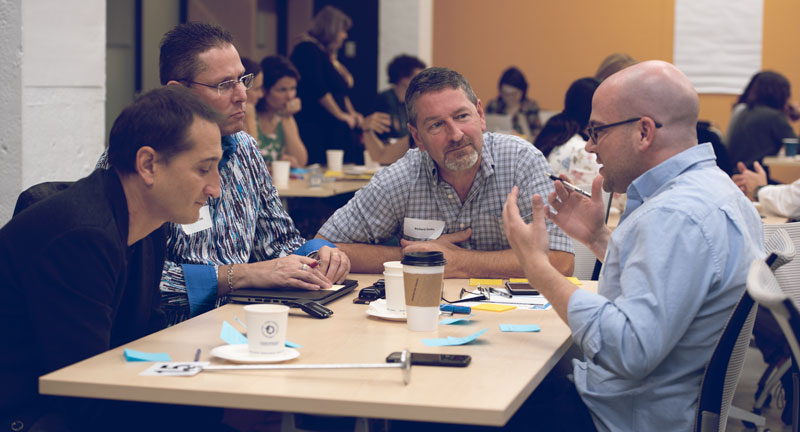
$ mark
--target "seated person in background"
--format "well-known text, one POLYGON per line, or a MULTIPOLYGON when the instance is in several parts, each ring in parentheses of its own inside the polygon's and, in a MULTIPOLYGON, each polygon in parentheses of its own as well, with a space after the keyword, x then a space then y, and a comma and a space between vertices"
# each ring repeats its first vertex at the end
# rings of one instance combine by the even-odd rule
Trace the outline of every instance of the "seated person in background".
POLYGON ((783 138, 792 138, 796 136, 789 122, 786 114, 791 91, 790 83, 784 76, 776 72, 768 71, 762 71, 754 81, 745 101, 747 107, 737 115, 734 123, 729 126, 727 138, 730 159, 734 162, 743 162, 747 167, 752 168, 755 161, 762 163, 765 156, 776 155, 781 147, 783 138))
MULTIPOLYGON (((174 323, 211 309, 232 289, 246 287, 320 289, 342 281, 349 272, 349 258, 330 244, 316 240, 305 242, 282 205, 254 139, 243 131, 247 97, 246 89, 252 87, 253 77, 246 75, 230 33, 219 26, 193 22, 179 25, 167 32, 161 42, 160 59, 160 78, 162 85, 178 85, 187 87, 224 116, 221 142, 223 154, 219 169, 221 198, 210 198, 200 210, 201 219, 195 224, 167 224, 167 257, 161 282, 162 300, 169 322, 174 323), (312 268, 307 267, 316 260, 306 255, 317 255, 319 266, 312 268)), ((97 166, 106 166, 102 156, 97 166)))
POLYGON ((300 99, 296 97, 299 74, 292 64, 284 57, 276 55, 263 58, 260 67, 264 76, 263 83, 263 96, 255 106, 257 119, 257 139, 261 153, 267 163, 277 160, 289 161, 293 167, 305 167, 308 161, 308 153, 300 137, 297 124, 293 115, 301 110, 301 104, 300 99))
POLYGON ((411 79, 427 66, 420 59, 407 55, 401 55, 394 58, 387 67, 387 72, 391 88, 381 92, 378 96, 374 113, 367 117, 362 125, 364 144, 372 160, 381 164, 386 165, 393 163, 404 155, 408 149, 415 146, 407 128, 407 119, 405 103, 405 94, 411 79))
POLYGON ((563 379, 576 404, 564 407, 555 395, 535 392, 529 406, 543 431, 555 426, 563 430, 641 431, 655 429, 669 431, 692 431, 703 372, 733 308, 744 292, 749 264, 764 257, 761 219, 726 174, 717 168, 710 143, 698 145, 695 132, 700 100, 687 77, 672 65, 661 61, 647 61, 627 68, 604 81, 594 94, 587 147, 603 166, 592 186, 592 199, 569 191, 558 181, 547 202, 556 213, 545 208, 542 196, 533 196, 533 224, 528 224, 519 216, 517 190, 510 194, 502 214, 505 230, 531 284, 543 294, 572 331, 573 342, 581 348, 586 360, 574 360, 574 383, 563 379), (549 262, 545 219, 553 221, 573 238, 584 243, 604 262, 597 294, 582 290, 562 277, 549 262), (609 192, 627 192, 628 206, 613 234, 604 224, 601 187, 609 192), (552 420, 552 425, 540 424, 539 419, 552 420))
MULTIPOLYGON (((149 430, 138 422, 152 423, 154 418, 116 412, 126 404, 39 396, 37 382, 39 376, 127 343, 167 326, 160 306, 159 284, 165 257, 165 234, 161 227, 166 221, 189 224, 197 221, 202 202, 221 193, 217 165, 221 159, 219 115, 188 90, 179 87, 155 89, 140 96, 118 116, 110 132, 108 154, 111 170, 98 169, 61 192, 39 201, 16 215, 0 231, 0 294, 0 321, 5 329, 15 329, 0 341, 0 383, 0 419, 7 430, 128 430, 126 426, 139 425, 133 430, 149 430)), ((181 417, 181 422, 194 419, 181 417)))
POLYGON ((492 114, 502 114, 512 116, 512 124, 514 131, 532 142, 538 134, 542 126, 539 117, 539 107, 537 103, 527 97, 528 84, 523 73, 517 67, 510 67, 503 72, 498 83, 499 96, 488 103, 485 113, 492 114))
POLYGON ((767 212, 793 219, 800 219, 800 179, 791 184, 773 185, 768 185, 767 175, 765 170, 758 162, 754 162, 755 171, 748 170, 743 163, 739 162, 738 167, 740 173, 733 175, 733 180, 750 200, 760 203, 767 212))
MULTIPOLYGON (((544 194, 553 190, 552 181, 548 179, 549 167, 540 152, 523 139, 513 136, 485 132, 485 123, 482 105, 463 76, 446 68, 429 68, 419 73, 411 82, 406 95, 409 130, 418 146, 395 163, 383 169, 344 206, 338 210, 320 229, 318 236, 334 242, 351 257, 353 272, 380 273, 386 261, 400 260, 405 251, 441 250, 447 261, 445 277, 505 277, 521 275, 522 271, 503 233, 500 218, 504 199, 515 184, 523 191, 520 203, 525 212, 526 220, 530 220, 529 197, 535 193, 544 194), (396 237, 401 238, 401 247, 379 245, 396 237)), ((554 266, 565 275, 572 275, 574 260, 571 240, 554 225, 549 224, 550 246, 549 256, 554 266)))
POLYGON ((555 175, 565 174, 578 185, 585 185, 590 184, 598 172, 600 167, 596 161, 596 155, 586 152, 585 148, 588 138, 585 134, 591 110, 592 97, 599 82, 593 78, 581 78, 572 83, 566 93, 563 111, 550 118, 534 142, 534 146, 540 150, 547 159, 555 175))
POLYGON ((635 59, 629 55, 624 53, 612 53, 605 58, 598 67, 594 78, 601 82, 610 76, 619 71, 637 63, 635 59))

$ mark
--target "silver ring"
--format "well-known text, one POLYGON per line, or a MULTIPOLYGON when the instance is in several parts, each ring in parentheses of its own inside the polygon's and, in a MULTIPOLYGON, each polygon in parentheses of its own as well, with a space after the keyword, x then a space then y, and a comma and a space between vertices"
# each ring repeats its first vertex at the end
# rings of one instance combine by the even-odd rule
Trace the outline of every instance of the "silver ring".
POLYGON ((308 265, 304 263, 302 266, 302 270, 305 271, 306 271, 310 268, 309 267, 308 265))

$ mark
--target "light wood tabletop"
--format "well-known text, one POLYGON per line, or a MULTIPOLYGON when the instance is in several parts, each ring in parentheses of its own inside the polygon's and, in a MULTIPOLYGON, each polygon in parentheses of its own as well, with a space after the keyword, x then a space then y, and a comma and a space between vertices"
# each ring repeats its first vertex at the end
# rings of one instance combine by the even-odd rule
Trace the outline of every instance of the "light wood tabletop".
POLYGON ((352 180, 346 180, 338 179, 334 181, 324 181, 320 187, 314 188, 310 187, 308 178, 302 179, 290 179, 288 186, 285 188, 277 188, 280 198, 295 198, 299 197, 308 198, 325 198, 345 193, 356 191, 367 184, 369 180, 362 179, 352 180))
MULTIPOLYGON (((465 368, 414 366, 411 371, 411 383, 405 386, 399 369, 239 371, 206 371, 192 377, 152 377, 139 375, 151 363, 125 362, 122 348, 168 353, 174 361, 191 361, 197 349, 202 349, 200 360, 224 365, 228 362, 210 356, 211 349, 224 343, 219 337, 223 319, 240 329, 234 317, 244 320, 243 305, 227 305, 172 327, 39 378, 42 394, 319 414, 501 426, 505 424, 563 355, 571 343, 570 331, 553 310, 515 310, 504 312, 474 311, 468 325, 441 325, 435 332, 409 332, 404 322, 388 321, 366 315, 367 306, 353 303, 356 291, 327 305, 336 313, 329 319, 315 319, 296 309, 290 311, 287 339, 302 346, 299 357, 287 364, 344 363, 383 363, 389 353, 406 348, 413 352, 421 352, 472 355, 472 362, 465 368), (426 347, 422 338, 463 337, 485 328, 489 330, 477 340, 462 346, 426 347), (503 333, 497 326, 501 324, 537 324, 542 330, 537 333, 503 333)), ((456 298, 468 280, 445 280, 445 298, 456 298)), ((362 288, 374 282, 379 275, 351 275, 362 288)), ((596 282, 583 282, 582 287, 596 293, 596 282)))
POLYGON ((787 184, 791 183, 800 178, 800 158, 796 157, 778 156, 769 156, 763 158, 763 164, 769 167, 770 178, 778 182, 787 184))

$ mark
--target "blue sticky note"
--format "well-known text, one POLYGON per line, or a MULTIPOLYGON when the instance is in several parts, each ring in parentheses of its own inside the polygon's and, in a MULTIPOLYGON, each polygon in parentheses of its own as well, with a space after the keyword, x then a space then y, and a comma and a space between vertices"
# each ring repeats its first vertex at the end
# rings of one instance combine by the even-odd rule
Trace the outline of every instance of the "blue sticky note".
POLYGON ((150 353, 124 348, 124 356, 127 361, 136 362, 138 361, 143 362, 172 362, 171 357, 166 353, 150 353))
POLYGON ((550 307, 550 303, 549 302, 543 305, 533 305, 531 309, 536 310, 546 310, 550 307))
POLYGON ((440 325, 462 325, 469 324, 471 315, 470 315, 466 317, 454 318, 450 318, 444 319, 439 322, 440 325))
POLYGON ((243 335, 230 324, 226 321, 223 321, 220 336, 221 339, 228 344, 234 345, 239 344, 247 344, 247 338, 243 335))
POLYGON ((504 332, 539 332, 540 330, 539 326, 534 324, 527 325, 505 324, 499 324, 500 330, 504 332))
POLYGON ((247 329, 247 325, 238 318, 238 316, 234 316, 234 320, 240 324, 243 328, 247 329))
POLYGON ((286 340, 285 343, 285 347, 294 348, 301 348, 304 347, 296 343, 286 340))
POLYGON ((450 336, 446 338, 428 339, 422 339, 423 344, 427 346, 450 346, 463 345, 471 342, 475 340, 487 331, 488 329, 485 328, 471 335, 463 337, 458 338, 450 336))

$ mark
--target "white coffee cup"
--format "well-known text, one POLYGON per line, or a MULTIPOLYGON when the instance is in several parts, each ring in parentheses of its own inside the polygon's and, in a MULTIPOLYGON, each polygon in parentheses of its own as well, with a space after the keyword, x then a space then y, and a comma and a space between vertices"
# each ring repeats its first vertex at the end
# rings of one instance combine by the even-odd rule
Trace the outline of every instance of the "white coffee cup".
POLYGON ((250 352, 257 355, 273 355, 281 353, 285 349, 286 332, 288 321, 288 317, 289 307, 283 305, 271 304, 260 304, 256 305, 248 305, 244 307, 246 315, 248 347, 250 352))
POLYGON ((367 168, 374 168, 379 166, 379 163, 373 161, 370 155, 368 150, 363 151, 364 161, 364 166, 367 168))
POLYGON ((403 280, 403 264, 399 261, 390 261, 384 263, 384 275, 386 299, 386 309, 392 312, 406 312, 405 299, 405 294, 403 280))
POLYGON ((276 188, 283 188, 288 187, 290 174, 290 161, 272 161, 272 177, 273 183, 276 188))
POLYGON ((405 253, 402 261, 403 267, 405 300, 406 306, 407 326, 410 331, 434 331, 438 329, 439 306, 441 300, 443 283, 443 274, 446 262, 442 252, 436 251, 422 251, 405 253))
POLYGON ((327 169, 330 171, 334 171, 341 172, 343 167, 344 150, 326 150, 327 164, 327 169))

